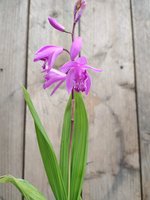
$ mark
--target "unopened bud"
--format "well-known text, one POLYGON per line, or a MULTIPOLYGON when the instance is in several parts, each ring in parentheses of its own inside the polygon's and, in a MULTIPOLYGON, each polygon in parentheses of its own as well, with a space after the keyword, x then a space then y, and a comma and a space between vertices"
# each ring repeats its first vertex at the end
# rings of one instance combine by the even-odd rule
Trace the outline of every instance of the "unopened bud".
POLYGON ((75 5, 74 10, 74 21, 75 23, 78 22, 81 17, 84 10, 86 6, 86 0, 78 0, 75 5))
POLYGON ((48 20, 52 27, 62 32, 66 31, 65 30, 64 26, 63 26, 56 21, 57 20, 51 17, 48 17, 48 20))

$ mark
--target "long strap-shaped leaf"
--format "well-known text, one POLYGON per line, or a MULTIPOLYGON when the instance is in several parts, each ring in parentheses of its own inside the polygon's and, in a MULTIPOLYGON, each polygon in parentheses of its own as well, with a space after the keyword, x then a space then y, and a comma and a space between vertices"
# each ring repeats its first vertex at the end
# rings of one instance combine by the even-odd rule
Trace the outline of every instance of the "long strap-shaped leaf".
POLYGON ((60 166, 64 182, 66 191, 68 191, 68 180, 69 164, 69 147, 70 141, 71 125, 71 95, 70 97, 67 104, 65 111, 63 124, 62 135, 61 141, 60 156, 60 166))
POLYGON ((35 187, 28 182, 22 179, 19 179, 9 175, 8 176, 4 176, 0 177, 0 183, 11 183, 18 188, 18 189, 25 198, 25 199, 30 200, 46 200, 46 199, 43 195, 43 194, 38 191, 35 187))
MULTIPOLYGON (((73 138, 72 144, 73 142, 72 152, 71 179, 71 196, 70 200, 77 200, 81 199, 80 195, 82 187, 83 179, 84 177, 86 164, 87 156, 88 125, 88 123, 86 111, 83 100, 81 94, 77 93, 75 93, 75 120, 73 138)), ((69 162, 69 146, 70 142, 71 122, 71 96, 70 98, 65 111, 63 127, 61 144, 60 157, 60 165, 65 185, 66 191, 68 188, 68 176, 69 166, 68 168, 69 162)))
POLYGON ((72 153, 71 173, 71 200, 76 200, 80 199, 80 196, 82 188, 83 181, 85 173, 87 159, 88 139, 88 120, 86 111, 85 107, 81 94, 75 93, 75 107, 74 126, 73 140, 72 153))
POLYGON ((41 154, 41 155, 45 169, 48 178, 49 184, 50 184, 56 200, 66 200, 67 198, 66 190, 65 189, 63 180, 59 165, 54 151, 51 143, 42 124, 34 107, 29 94, 25 88, 23 88, 24 96, 25 99, 31 113, 34 120, 37 138, 39 147, 41 154))

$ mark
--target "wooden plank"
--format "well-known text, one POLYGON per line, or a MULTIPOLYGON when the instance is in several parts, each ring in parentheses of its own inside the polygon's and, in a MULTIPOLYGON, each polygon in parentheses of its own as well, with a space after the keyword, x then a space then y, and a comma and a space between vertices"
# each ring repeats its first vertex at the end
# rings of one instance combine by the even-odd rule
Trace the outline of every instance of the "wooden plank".
POLYGON ((141 160, 143 184, 143 199, 146 200, 150 199, 150 172, 149 174, 150 168, 150 111, 149 107, 150 103, 150 95, 149 91, 150 81, 150 51, 149 53, 150 45, 150 1, 148 0, 133 0, 132 2, 133 18, 133 22, 135 49, 135 63, 136 67, 137 87, 138 105, 139 121, 139 125, 141 144, 141 160))
MULTIPOLYGON (((25 81, 26 57, 26 50, 27 16, 27 7, 28 1, 13 0, 0 0, 0 39, 1 43, 0 48, 0 89, 1 93, 0 100, 0 175, 11 174, 18 177, 22 177, 23 165, 23 146, 24 124, 24 102, 22 93, 21 86, 25 81)), ((21 200, 21 196, 17 189, 8 185, 0 185, 0 199, 14 200, 21 200)))
POLYGON ((87 106, 89 111, 90 123, 90 130, 89 161, 83 195, 83 199, 90 200, 125 200, 130 199, 141 200, 139 164, 138 145, 138 140, 136 114, 134 74, 132 39, 130 8, 130 0, 92 0, 94 1, 89 1, 85 15, 81 23, 81 34, 84 39, 84 48, 82 54, 87 56, 91 65, 104 69, 104 73, 98 74, 92 73, 93 81, 92 91, 90 95, 87 99, 87 106))
MULTIPOLYGON (((50 98, 50 90, 43 90, 42 84, 43 82, 43 76, 40 72, 41 68, 41 63, 33 63, 33 57, 36 50, 40 47, 47 44, 60 45, 70 49, 71 36, 64 33, 58 32, 52 28, 50 26, 47 20, 48 16, 56 17, 60 23, 61 23, 70 31, 72 27, 72 20, 73 4, 71 1, 67 2, 66 0, 61 1, 59 0, 52 1, 54 0, 31 0, 30 15, 29 45, 29 55, 28 78, 28 88, 31 94, 34 103, 44 125, 52 141, 54 147, 58 156, 59 152, 60 144, 61 131, 63 116, 64 111, 68 97, 68 93, 64 89, 59 89, 55 95, 50 98)), ((37 143, 33 123, 31 116, 29 112, 27 112, 26 133, 26 141, 25 164, 25 178, 32 182, 36 186, 43 192, 48 199, 54 199, 47 181, 37 145, 37 143)), ((57 60, 57 66, 59 66, 67 60, 66 53, 57 60)))

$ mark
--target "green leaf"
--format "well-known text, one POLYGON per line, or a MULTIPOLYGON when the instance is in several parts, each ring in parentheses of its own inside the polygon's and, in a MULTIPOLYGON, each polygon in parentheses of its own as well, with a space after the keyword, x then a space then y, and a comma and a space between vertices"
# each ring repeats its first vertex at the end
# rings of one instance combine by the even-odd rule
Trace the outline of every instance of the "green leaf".
POLYGON ((12 176, 8 175, 9 176, 4 176, 0 177, 0 183, 11 183, 15 186, 17 187, 17 188, 22 194, 25 198, 25 199, 30 200, 46 200, 46 199, 43 195, 43 194, 38 191, 37 188, 36 188, 28 182, 25 180, 16 178, 12 176))
POLYGON ((48 179, 48 180, 53 192, 56 199, 57 200, 66 200, 67 198, 66 190, 65 189, 63 180, 59 165, 53 148, 51 143, 42 124, 34 107, 29 94, 25 88, 23 86, 23 91, 25 100, 27 104, 32 115, 34 121, 37 139, 43 162, 48 179))
POLYGON ((85 107, 81 94, 77 93, 75 93, 75 108, 74 123, 74 127, 72 153, 71 173, 71 190, 70 195, 71 195, 70 199, 73 200, 81 199, 80 198, 80 196, 82 188, 83 181, 85 173, 87 159, 88 139, 88 120, 86 111, 85 107))
MULTIPOLYGON (((87 156, 88 132, 88 123, 86 111, 83 100, 81 94, 77 93, 75 93, 75 120, 73 138, 72 145, 73 143, 71 158, 72 156, 71 173, 71 195, 70 199, 73 200, 81 199, 81 197, 80 196, 85 172, 87 156)), ((63 126, 61 143, 60 158, 60 163, 61 171, 62 173, 66 191, 68 191, 68 184, 69 164, 69 146, 70 142, 71 124, 71 97, 70 97, 65 111, 64 118, 63 126)))
POLYGON ((68 191, 68 180, 69 164, 69 146, 70 140, 71 124, 71 95, 70 97, 67 104, 65 111, 63 124, 62 135, 61 141, 60 156, 60 167, 62 174, 63 178, 66 191, 68 191))

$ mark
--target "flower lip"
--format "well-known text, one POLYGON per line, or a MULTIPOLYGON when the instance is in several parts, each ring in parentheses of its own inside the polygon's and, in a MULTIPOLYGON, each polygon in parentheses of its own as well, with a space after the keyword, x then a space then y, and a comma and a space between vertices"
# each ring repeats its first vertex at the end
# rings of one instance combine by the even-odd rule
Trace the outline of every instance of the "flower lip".
POLYGON ((56 19, 49 16, 48 19, 48 20, 52 27, 62 32, 66 31, 65 30, 65 27, 59 23, 58 23, 56 19))
POLYGON ((67 76, 66 77, 66 86, 69 94, 70 92, 71 94, 72 89, 73 89, 77 92, 85 92, 87 96, 88 92, 89 93, 91 85, 91 80, 89 75, 87 71, 81 68, 72 68, 69 72, 67 76))

